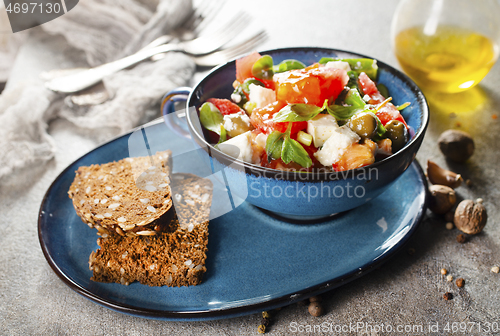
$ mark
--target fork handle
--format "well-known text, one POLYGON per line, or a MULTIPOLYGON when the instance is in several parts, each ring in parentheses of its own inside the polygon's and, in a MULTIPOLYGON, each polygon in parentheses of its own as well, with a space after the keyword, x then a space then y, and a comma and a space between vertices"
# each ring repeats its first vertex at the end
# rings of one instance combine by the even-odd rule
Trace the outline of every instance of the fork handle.
POLYGON ((80 91, 98 83, 105 77, 112 74, 136 64, 157 54, 166 52, 179 50, 179 44, 165 44, 152 48, 141 50, 134 54, 118 60, 108 63, 73 74, 56 78, 45 83, 45 86, 50 90, 63 93, 72 93, 80 91))

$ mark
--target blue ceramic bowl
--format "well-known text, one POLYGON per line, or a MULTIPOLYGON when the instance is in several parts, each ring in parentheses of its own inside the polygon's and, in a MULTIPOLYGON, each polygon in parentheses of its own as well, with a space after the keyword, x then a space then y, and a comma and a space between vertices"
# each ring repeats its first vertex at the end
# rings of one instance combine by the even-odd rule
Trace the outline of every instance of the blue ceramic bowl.
MULTIPOLYGON (((232 84, 235 79, 235 61, 233 60, 214 69, 193 88, 181 88, 168 93, 164 98, 163 113, 167 124, 176 131, 186 136, 190 136, 198 146, 204 149, 205 159, 214 171, 220 171, 229 190, 238 197, 258 207, 288 218, 309 220, 325 217, 358 207, 381 194, 408 168, 414 159, 423 139, 428 124, 429 114, 427 103, 421 91, 414 82, 401 72, 378 60, 379 69, 377 82, 386 85, 395 105, 399 105, 408 102, 412 104, 401 112, 410 128, 411 140, 397 153, 372 165, 348 171, 331 173, 285 172, 250 164, 233 158, 218 150, 206 140, 209 136, 199 122, 198 108, 209 98, 229 98, 233 90, 232 84), (167 116, 173 112, 173 101, 186 100, 186 118, 188 131, 182 129, 167 116)), ((306 64, 311 64, 324 57, 358 58, 367 56, 335 49, 306 47, 295 47, 263 51, 259 53, 272 56, 275 64, 287 59, 296 59, 306 64)))

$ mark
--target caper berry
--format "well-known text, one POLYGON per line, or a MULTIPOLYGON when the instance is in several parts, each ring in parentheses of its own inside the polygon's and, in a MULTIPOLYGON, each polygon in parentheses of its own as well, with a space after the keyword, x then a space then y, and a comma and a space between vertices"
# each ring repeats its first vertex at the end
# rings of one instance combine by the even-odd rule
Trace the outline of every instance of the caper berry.
POLYGON ((386 131, 386 135, 392 142, 392 149, 393 153, 399 151, 407 143, 408 139, 408 132, 407 128, 401 121, 395 120, 391 120, 385 125, 386 131))
POLYGON ((362 112, 354 115, 350 120, 348 124, 351 129, 359 135, 362 139, 371 138, 376 134, 378 123, 377 125, 377 120, 374 114, 370 112, 362 112))

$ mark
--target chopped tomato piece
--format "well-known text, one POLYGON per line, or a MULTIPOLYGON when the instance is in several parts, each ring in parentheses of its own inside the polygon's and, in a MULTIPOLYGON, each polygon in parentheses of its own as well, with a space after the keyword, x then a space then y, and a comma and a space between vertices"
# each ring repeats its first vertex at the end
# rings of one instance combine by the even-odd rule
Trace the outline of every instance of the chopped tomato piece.
POLYGON ((311 70, 311 74, 319 78, 320 82, 320 87, 321 97, 320 95, 321 105, 325 99, 329 99, 330 102, 333 102, 343 90, 346 85, 347 85, 349 78, 346 71, 341 69, 330 68, 324 67, 319 67, 319 68, 311 70))
POLYGON ((275 75, 276 88, 277 99, 290 104, 296 103, 311 104, 321 107, 327 98, 331 101, 335 100, 347 83, 349 78, 345 70, 322 67, 313 67, 308 70, 304 69, 290 71, 275 75))
POLYGON ((253 78, 252 72, 252 68, 255 62, 262 57, 258 52, 252 52, 251 54, 247 55, 248 56, 236 60, 236 79, 242 84, 244 80, 248 78, 253 78))
POLYGON ((386 138, 386 139, 379 140, 377 143, 378 148, 377 150, 377 154, 380 154, 384 156, 389 156, 393 154, 392 151, 392 142, 390 139, 386 138))
POLYGON ((373 141, 369 140, 365 140, 364 144, 355 143, 346 150, 339 160, 333 166, 334 170, 339 171, 343 171, 363 167, 371 164, 375 162, 375 152, 377 145, 373 141))
POLYGON ((290 71, 275 75, 274 78, 276 82, 276 95, 278 100, 291 104, 295 103, 312 104, 319 106, 323 103, 320 98, 320 83, 318 78, 311 75, 308 71, 302 70, 292 70, 290 71))
MULTIPOLYGON (((302 130, 303 130, 307 128, 307 123, 306 121, 303 121, 299 122, 293 122, 291 129, 291 134, 295 134, 302 130)), ((287 122, 272 122, 271 125, 272 123, 271 127, 275 130, 284 133, 287 129, 289 123, 287 122)))
POLYGON ((380 93, 377 88, 375 83, 370 79, 366 73, 362 72, 359 76, 358 78, 360 87, 364 94, 368 94, 371 98, 372 95, 379 99, 382 99, 378 102, 380 103, 386 99, 380 94, 380 93))
MULTIPOLYGON (((377 88, 375 83, 363 72, 358 76, 360 87, 364 94, 368 95, 370 98, 369 104, 379 104, 383 102, 386 98, 381 94, 377 88)), ((382 123, 384 125, 392 120, 396 120, 400 121, 405 124, 406 127, 408 127, 403 117, 399 111, 392 103, 389 102, 379 110, 376 114, 382 123)))
POLYGON ((210 97, 207 101, 215 105, 223 115, 233 114, 234 113, 241 112, 245 113, 246 112, 237 105, 231 101, 227 99, 211 98, 210 97))
MULTIPOLYGON (((255 108, 252 112, 250 119, 250 121, 254 127, 260 130, 264 133, 268 134, 274 131, 278 131, 284 133, 287 129, 289 122, 275 122, 272 120, 273 116, 283 108, 287 104, 280 101, 276 101, 264 107, 260 108, 255 108)), ((296 122, 292 123, 291 134, 299 133, 298 132, 307 128, 307 122, 303 121, 304 122, 296 122)))
POLYGON ((389 103, 388 104, 380 109, 376 114, 377 116, 380 120, 383 125, 387 124, 388 122, 392 120, 396 120, 400 121, 407 127, 408 127, 403 117, 397 109, 392 104, 388 107, 389 103))

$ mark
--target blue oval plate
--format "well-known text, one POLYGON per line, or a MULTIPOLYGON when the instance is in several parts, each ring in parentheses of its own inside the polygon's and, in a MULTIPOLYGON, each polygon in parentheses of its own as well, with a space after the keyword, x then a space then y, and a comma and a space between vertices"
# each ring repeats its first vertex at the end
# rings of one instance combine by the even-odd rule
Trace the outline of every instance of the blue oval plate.
MULTIPOLYGON (((38 224, 39 240, 46 259, 57 275, 70 287, 88 299, 119 312, 148 318, 170 320, 200 320, 225 318, 249 314, 287 305, 334 288, 363 275, 380 265, 402 247, 416 229, 425 212, 426 182, 420 166, 416 162, 384 193, 363 206, 331 218, 320 223, 302 224, 286 222, 245 202, 232 211, 210 221, 207 261, 207 272, 201 285, 179 288, 151 287, 137 283, 127 286, 94 282, 90 280, 92 273, 87 266, 90 253, 98 248, 96 231, 84 224, 76 214, 67 192, 79 166, 114 161, 133 155, 138 151, 130 146, 130 139, 136 136, 136 131, 115 139, 86 154, 64 170, 49 188, 41 205, 38 224)), ((192 142, 171 133, 161 120, 141 130, 147 137, 150 151, 172 149, 174 157, 174 172, 186 172, 205 175, 198 170, 197 155, 189 155, 194 149, 192 142)), ((222 204, 215 195, 212 210, 222 204)))

